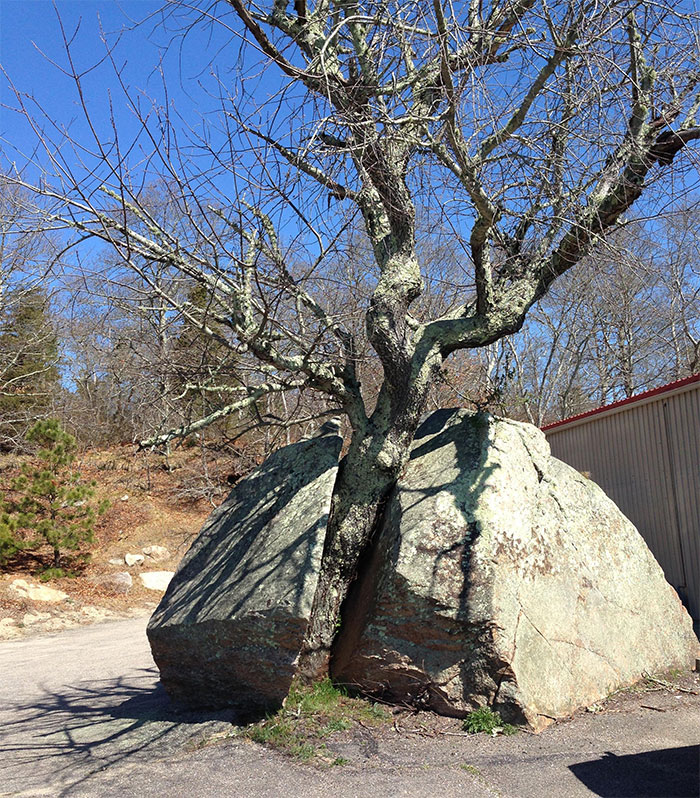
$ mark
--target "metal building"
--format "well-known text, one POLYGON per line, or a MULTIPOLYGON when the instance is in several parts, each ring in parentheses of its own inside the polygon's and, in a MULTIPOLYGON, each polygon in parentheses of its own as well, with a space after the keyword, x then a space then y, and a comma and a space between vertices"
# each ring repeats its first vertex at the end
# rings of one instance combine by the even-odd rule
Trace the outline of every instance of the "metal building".
POLYGON ((700 621, 700 375, 696 375, 616 403, 543 427, 554 456, 568 463, 601 486, 639 530, 689 611, 697 625, 700 621))

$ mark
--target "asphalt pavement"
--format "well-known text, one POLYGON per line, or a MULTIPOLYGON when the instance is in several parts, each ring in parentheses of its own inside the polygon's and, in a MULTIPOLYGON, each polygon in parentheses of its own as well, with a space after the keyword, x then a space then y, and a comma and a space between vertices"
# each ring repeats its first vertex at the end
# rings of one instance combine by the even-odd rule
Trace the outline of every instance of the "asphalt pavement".
POLYGON ((229 713, 178 713, 160 687, 145 635, 146 618, 137 618, 0 644, 0 796, 65 796, 141 798, 247 796, 266 798, 392 798, 396 796, 454 798, 576 798, 587 796, 638 798, 697 798, 700 794, 700 697, 691 693, 658 692, 625 701, 599 714, 584 714, 536 735, 521 733, 513 737, 457 736, 426 737, 392 733, 338 743, 334 751, 349 764, 322 770, 298 763, 240 738, 228 739, 234 719, 229 713))

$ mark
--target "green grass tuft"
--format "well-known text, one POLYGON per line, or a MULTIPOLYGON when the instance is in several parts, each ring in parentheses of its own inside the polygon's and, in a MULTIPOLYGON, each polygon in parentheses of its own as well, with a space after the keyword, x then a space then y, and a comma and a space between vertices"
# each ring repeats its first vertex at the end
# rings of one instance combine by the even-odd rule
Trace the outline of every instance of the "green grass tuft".
POLYGON ((460 765, 461 769, 466 771, 475 776, 479 776, 481 775, 479 770, 475 765, 465 763, 460 765))
POLYGON ((344 757, 334 757, 323 742, 333 734, 351 729, 354 725, 379 726, 391 720, 391 714, 381 706, 362 699, 348 696, 345 691, 327 679, 312 685, 305 685, 295 682, 292 686, 282 708, 260 722, 247 726, 243 733, 248 739, 283 752, 301 761, 312 761, 319 765, 336 766, 348 764, 344 757))
POLYGON ((308 687, 304 687, 293 684, 285 702, 285 707, 291 710, 297 710, 306 715, 311 715, 316 713, 333 711, 340 701, 346 694, 334 685, 330 679, 325 679, 308 687))
POLYGON ((469 713, 463 723, 464 730, 471 734, 482 733, 487 733, 495 736, 499 734, 510 735, 517 733, 517 727, 503 722, 499 714, 487 707, 482 707, 469 713))

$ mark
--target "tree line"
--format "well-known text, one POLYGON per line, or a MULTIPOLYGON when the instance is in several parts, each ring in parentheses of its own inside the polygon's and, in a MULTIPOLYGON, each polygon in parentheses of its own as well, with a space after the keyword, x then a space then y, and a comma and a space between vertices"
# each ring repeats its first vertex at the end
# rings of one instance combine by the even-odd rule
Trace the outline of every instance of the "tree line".
MULTIPOLYGON (((0 306, 0 446, 4 451, 23 450, 27 432, 37 419, 56 418, 86 447, 146 442, 167 451, 169 441, 182 441, 197 422, 214 417, 198 433, 206 445, 232 451, 241 437, 256 438, 260 455, 309 431, 334 407, 303 390, 250 395, 250 381, 261 378, 255 363, 216 338, 227 333, 213 319, 205 332, 190 319, 189 307, 206 316, 213 299, 199 283, 171 274, 159 264, 146 264, 139 280, 126 265, 102 251, 92 263, 61 261, 59 239, 33 230, 26 213, 27 197, 5 181, 2 185, 2 260, 0 306), (168 297, 179 297, 183 311, 174 310, 168 297)), ((540 426, 700 371, 700 214, 688 204, 652 222, 630 221, 607 243, 556 284, 535 307, 520 332, 444 365, 431 391, 428 407, 459 406, 480 407, 540 426)), ((344 265, 338 264, 336 290, 346 321, 360 329, 372 254, 363 250, 355 235, 347 234, 344 265)), ((444 313, 459 284, 451 252, 436 252, 431 255, 444 266, 430 283, 423 303, 444 313)), ((369 394, 378 392, 382 369, 370 347, 358 355, 358 369, 369 394)))

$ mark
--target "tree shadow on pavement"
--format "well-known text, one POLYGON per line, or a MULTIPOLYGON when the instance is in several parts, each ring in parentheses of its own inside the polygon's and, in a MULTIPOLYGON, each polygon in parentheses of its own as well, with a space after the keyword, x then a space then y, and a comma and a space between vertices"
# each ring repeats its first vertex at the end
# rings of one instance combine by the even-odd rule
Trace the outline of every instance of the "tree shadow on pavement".
POLYGON ((115 766, 127 758, 160 758, 197 745, 214 732, 228 729, 237 719, 232 711, 180 711, 172 704, 158 681, 155 667, 130 672, 129 677, 87 681, 61 687, 60 691, 48 689, 25 703, 21 701, 3 707, 0 735, 0 793, 53 788, 52 794, 63 795, 78 785, 86 782, 95 773, 115 766))
POLYGON ((602 798, 697 798, 700 794, 700 746, 692 745, 620 756, 608 752, 601 758, 571 765, 570 769, 577 778, 596 795, 602 798))
MULTIPOLYGON (((238 722, 236 713, 231 708, 220 710, 193 710, 179 707, 172 703, 159 680, 151 689, 143 689, 133 690, 130 695, 128 691, 120 695, 127 696, 120 704, 114 706, 109 710, 111 717, 132 719, 139 722, 154 721, 164 721, 181 724, 199 724, 214 721, 220 721, 232 723, 238 722)), ((151 668, 144 671, 157 679, 159 674, 156 668, 151 668)))

